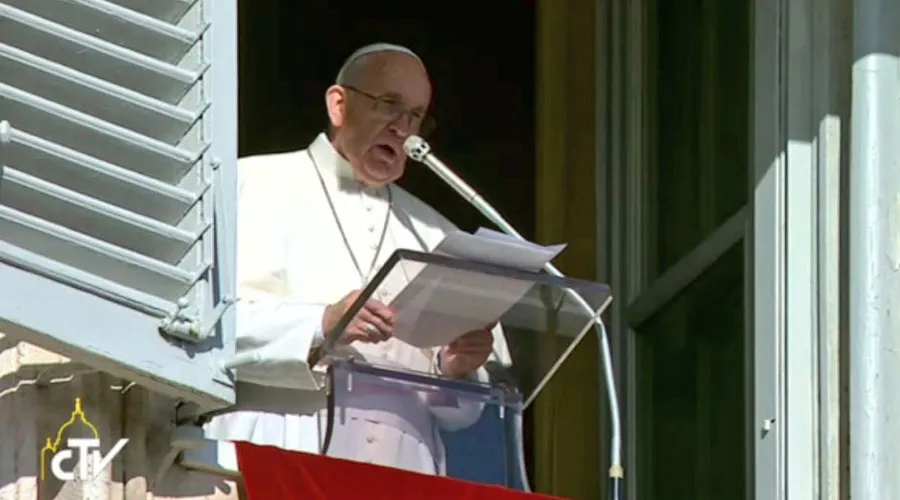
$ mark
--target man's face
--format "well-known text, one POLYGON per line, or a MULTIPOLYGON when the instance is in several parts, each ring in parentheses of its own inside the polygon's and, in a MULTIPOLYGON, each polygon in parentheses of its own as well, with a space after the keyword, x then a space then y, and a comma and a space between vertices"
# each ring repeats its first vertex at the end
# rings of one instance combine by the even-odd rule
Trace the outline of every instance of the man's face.
POLYGON ((403 175, 407 158, 403 148, 404 141, 410 134, 418 134, 430 102, 431 89, 427 74, 420 62, 406 54, 385 52, 370 55, 359 78, 355 78, 352 83, 329 90, 329 108, 337 104, 339 119, 335 120, 335 110, 329 109, 336 130, 334 140, 339 150, 351 164, 359 180, 372 187, 379 187, 395 181, 403 175), (331 97, 333 92, 343 93, 336 100, 331 97))

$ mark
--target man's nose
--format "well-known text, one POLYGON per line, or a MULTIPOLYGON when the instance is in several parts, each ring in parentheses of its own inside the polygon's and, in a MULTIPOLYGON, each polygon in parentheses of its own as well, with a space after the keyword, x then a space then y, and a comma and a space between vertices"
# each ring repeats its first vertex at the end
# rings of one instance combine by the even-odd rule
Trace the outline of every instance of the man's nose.
POLYGON ((407 113, 402 113, 394 119, 389 125, 389 129, 393 134, 402 139, 409 137, 413 133, 411 116, 407 113))

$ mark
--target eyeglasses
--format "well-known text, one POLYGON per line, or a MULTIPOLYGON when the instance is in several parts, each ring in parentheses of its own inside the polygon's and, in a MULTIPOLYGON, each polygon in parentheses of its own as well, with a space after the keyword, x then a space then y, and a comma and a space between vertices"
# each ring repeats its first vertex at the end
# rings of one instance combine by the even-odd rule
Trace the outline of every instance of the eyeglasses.
POLYGON ((345 85, 341 87, 363 96, 373 101, 373 111, 382 119, 387 122, 393 122, 405 116, 407 117, 407 124, 410 130, 415 133, 424 138, 432 134, 436 128, 436 124, 434 120, 431 116, 419 111, 408 109, 400 99, 392 95, 385 95, 377 96, 362 90, 353 86, 345 85))

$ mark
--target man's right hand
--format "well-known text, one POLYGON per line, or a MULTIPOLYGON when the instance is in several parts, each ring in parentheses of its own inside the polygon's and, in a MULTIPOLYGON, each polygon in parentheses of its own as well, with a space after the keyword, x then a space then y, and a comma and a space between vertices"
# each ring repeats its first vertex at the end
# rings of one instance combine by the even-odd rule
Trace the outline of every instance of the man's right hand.
MULTIPOLYGON (((388 307, 375 300, 369 300, 350 323, 337 343, 345 345, 357 341, 372 343, 382 342, 392 337, 394 314, 388 307)), ((340 320, 359 297, 361 291, 357 290, 350 293, 339 301, 327 307, 323 316, 323 331, 327 334, 335 328, 340 320)))

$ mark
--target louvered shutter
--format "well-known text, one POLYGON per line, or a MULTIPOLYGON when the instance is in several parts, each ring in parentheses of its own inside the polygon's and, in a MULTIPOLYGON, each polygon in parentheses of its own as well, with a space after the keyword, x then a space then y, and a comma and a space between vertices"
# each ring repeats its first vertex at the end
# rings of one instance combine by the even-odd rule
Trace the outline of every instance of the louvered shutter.
POLYGON ((54 351, 162 393, 215 409, 234 402, 233 385, 220 365, 234 354, 234 236, 236 188, 237 95, 236 0, 0 0, 0 328, 0 332, 54 351))

